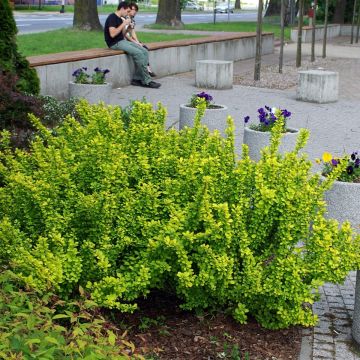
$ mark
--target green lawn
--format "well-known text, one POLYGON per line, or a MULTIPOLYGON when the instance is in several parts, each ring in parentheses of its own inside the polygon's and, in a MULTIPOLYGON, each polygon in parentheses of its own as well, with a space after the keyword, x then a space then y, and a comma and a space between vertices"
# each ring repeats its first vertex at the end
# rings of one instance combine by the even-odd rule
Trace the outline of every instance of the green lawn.
MULTIPOLYGON (((186 30, 191 30, 214 31, 237 32, 255 32, 257 23, 255 22, 219 22, 215 24, 211 23, 206 23, 186 24, 185 27, 186 30)), ((263 32, 273 32, 275 37, 276 38, 280 38, 280 25, 272 23, 263 23, 263 32)), ((153 29, 162 29, 169 28, 164 26, 154 24, 151 25, 146 26, 153 29)), ((290 40, 290 26, 285 29, 285 39, 290 40)))
MULTIPOLYGON (((17 37, 17 42, 19 50, 24 56, 30 56, 54 53, 95 48, 106 48, 103 32, 96 32, 82 31, 71 29, 60 29, 52 31, 40 33, 19 35, 17 37)), ((167 41, 200 37, 202 37, 197 35, 177 34, 158 34, 142 32, 138 32, 137 35, 144 43, 167 41)))

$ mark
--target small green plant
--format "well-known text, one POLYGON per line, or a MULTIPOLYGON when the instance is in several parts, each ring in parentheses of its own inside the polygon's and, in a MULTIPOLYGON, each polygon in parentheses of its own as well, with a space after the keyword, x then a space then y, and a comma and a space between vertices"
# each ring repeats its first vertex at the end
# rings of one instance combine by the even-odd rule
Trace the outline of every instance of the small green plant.
POLYGON ((248 360, 250 359, 248 351, 247 353, 246 351, 243 357, 242 357, 240 349, 238 345, 239 344, 228 344, 226 341, 223 346, 224 350, 223 352, 217 354, 219 358, 234 360, 248 360))
POLYGON ((360 182, 360 157, 358 152, 354 152, 350 155, 346 155, 340 158, 338 157, 333 157, 329 152, 324 152, 322 156, 322 160, 316 158, 316 162, 319 164, 323 163, 322 175, 327 176, 337 168, 342 167, 342 170, 339 174, 337 178, 338 181, 348 182, 352 182, 356 183, 360 182))
POLYGON ((152 327, 154 327, 163 326, 164 324, 165 317, 163 316, 159 316, 155 319, 153 319, 145 316, 140 318, 140 325, 137 327, 141 330, 147 330, 152 327))
POLYGON ((70 116, 76 118, 78 118, 76 111, 76 105, 79 101, 77 99, 73 98, 66 100, 60 101, 51 96, 39 96, 39 100, 42 102, 41 109, 42 111, 41 120, 44 125, 48 127, 53 128, 57 126, 65 120, 66 116, 70 116))
POLYGON ((28 359, 32 358, 53 359, 82 359, 86 358, 93 359, 115 359, 122 360, 129 359, 135 349, 133 344, 129 343, 118 333, 116 328, 107 322, 100 316, 94 303, 84 298, 67 303, 53 294, 48 293, 39 297, 36 293, 19 289, 15 276, 8 272, 1 272, 0 277, 0 358, 5 359, 28 359))
POLYGON ((103 70, 97 67, 94 70, 93 74, 89 75, 87 72, 87 67, 84 67, 77 69, 73 72, 72 76, 75 78, 74 82, 80 84, 93 84, 98 85, 105 84, 106 82, 106 74, 110 72, 110 70, 106 69, 103 70))

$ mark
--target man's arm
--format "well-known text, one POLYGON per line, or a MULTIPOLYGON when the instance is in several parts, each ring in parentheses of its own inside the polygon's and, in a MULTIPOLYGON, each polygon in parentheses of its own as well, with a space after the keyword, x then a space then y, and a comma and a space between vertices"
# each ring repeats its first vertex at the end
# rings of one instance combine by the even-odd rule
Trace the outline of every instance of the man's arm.
POLYGON ((109 31, 110 37, 114 38, 115 37, 122 32, 124 28, 130 24, 130 19, 122 19, 122 23, 117 27, 109 27, 109 31))
POLYGON ((132 29, 132 34, 131 34, 133 39, 134 39, 136 43, 141 44, 142 44, 138 39, 136 34, 135 29, 132 29))

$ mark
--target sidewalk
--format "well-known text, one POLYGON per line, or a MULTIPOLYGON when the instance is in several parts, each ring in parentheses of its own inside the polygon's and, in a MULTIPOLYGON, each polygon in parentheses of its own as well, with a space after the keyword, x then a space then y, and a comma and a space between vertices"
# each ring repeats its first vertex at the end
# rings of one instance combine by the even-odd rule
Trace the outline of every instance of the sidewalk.
MULTIPOLYGON (((306 149, 310 160, 317 158, 325 151, 338 155, 360 149, 360 48, 359 44, 349 45, 349 38, 340 38, 330 42, 327 47, 327 57, 335 59, 331 62, 332 70, 339 70, 340 82, 339 102, 324 104, 316 104, 297 101, 295 97, 296 89, 278 90, 234 85, 232 90, 208 90, 213 96, 216 103, 228 105, 229 113, 234 119, 236 127, 235 138, 236 145, 240 147, 243 135, 243 117, 249 115, 254 118, 259 107, 266 105, 285 108, 293 113, 288 126, 299 128, 304 127, 310 129, 310 139, 306 149)), ((354 304, 355 282, 355 270, 349 274, 343 285, 326 284, 320 289, 321 299, 312 307, 319 318, 319 323, 314 329, 304 329, 300 360, 360 360, 360 354, 352 343, 351 334, 351 322, 354 304)), ((194 82, 195 74, 192 72, 160 78, 161 88, 156 90, 130 86, 113 90, 111 103, 127 106, 130 100, 145 98, 155 106, 159 100, 168 110, 167 126, 178 127, 179 105, 188 102, 192 94, 202 90, 195 87, 194 82)), ((254 59, 236 62, 234 66, 234 75, 243 74, 254 70, 254 59)), ((288 44, 284 50, 284 62, 295 62, 296 44, 288 44)), ((275 53, 262 58, 263 66, 277 64, 279 48, 275 48, 275 53)), ((310 44, 303 44, 303 60, 310 54, 310 44)), ((321 56, 322 43, 316 43, 316 55, 321 56)))

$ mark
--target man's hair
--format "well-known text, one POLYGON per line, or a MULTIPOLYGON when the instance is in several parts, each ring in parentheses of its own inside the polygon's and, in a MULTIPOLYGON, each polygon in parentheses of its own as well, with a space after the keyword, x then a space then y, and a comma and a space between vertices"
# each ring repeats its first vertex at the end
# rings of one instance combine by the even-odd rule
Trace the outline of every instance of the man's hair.
POLYGON ((130 7, 129 6, 128 2, 124 1, 121 1, 118 6, 117 9, 118 10, 122 9, 126 9, 130 7))
POLYGON ((129 5, 130 9, 134 9, 133 8, 137 11, 135 12, 138 12, 138 8, 139 9, 137 4, 135 2, 131 2, 129 5))

